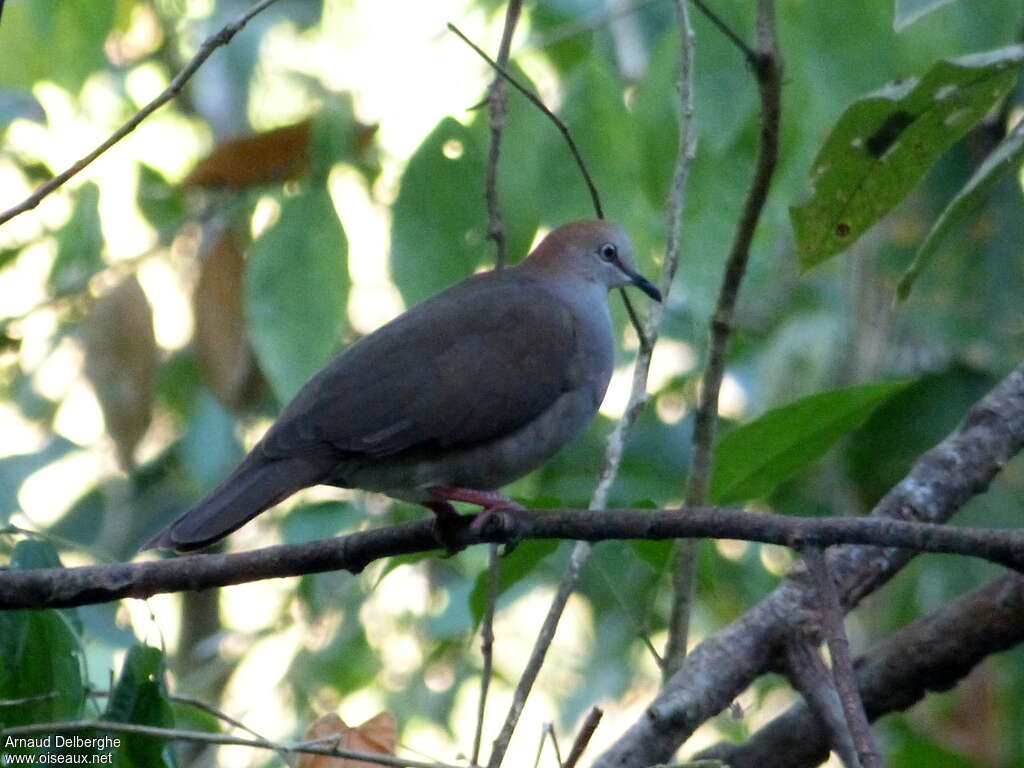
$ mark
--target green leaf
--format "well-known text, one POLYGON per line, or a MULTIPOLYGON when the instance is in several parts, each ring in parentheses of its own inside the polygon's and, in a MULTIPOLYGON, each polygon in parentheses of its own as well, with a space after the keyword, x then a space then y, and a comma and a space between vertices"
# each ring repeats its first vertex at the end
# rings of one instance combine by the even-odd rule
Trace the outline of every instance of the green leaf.
POLYGON ((899 32, 925 16, 955 1, 956 0, 896 0, 893 21, 893 27, 895 31, 899 32))
POLYGON ((391 244, 391 269, 396 283, 407 305, 413 305, 473 273, 486 253, 484 242, 486 215, 483 199, 483 155, 473 132, 452 118, 445 118, 434 129, 411 157, 403 175, 400 190, 394 205, 391 244))
POLYGON ((905 476, 919 456, 939 442, 954 428, 969 408, 997 384, 997 379, 990 374, 954 363, 947 369, 924 375, 881 405, 850 438, 844 449, 848 475, 865 506, 872 507, 898 482, 905 476))
POLYGON ((171 708, 175 726, 181 730, 200 731, 211 733, 217 733, 221 731, 221 721, 214 715, 189 703, 178 701, 171 702, 171 708))
POLYGON ((8 3, 3 14, 0 54, 0 70, 5 87, 18 86, 28 89, 40 81, 50 80, 77 94, 89 75, 106 66, 104 44, 114 20, 114 0, 39 0, 32 2, 8 3))
POLYGON ((1016 80, 1016 71, 1024 61, 1024 45, 1010 47, 935 63, 921 80, 898 81, 854 102, 841 117, 816 158, 811 173, 812 191, 808 200, 790 209, 802 268, 810 268, 852 245, 857 239, 904 198, 939 157, 985 115, 1005 95, 1016 80))
POLYGON ((282 536, 284 544, 293 544, 326 539, 336 536, 358 516, 358 511, 351 503, 338 501, 323 501, 294 507, 281 521, 282 536))
POLYGON ((663 206, 669 189, 678 149, 679 112, 676 91, 679 75, 680 46, 678 32, 668 29, 654 48, 650 64, 643 81, 638 84, 632 112, 640 142, 641 183, 649 202, 656 206, 663 206))
POLYGON ((899 281, 896 294, 901 301, 907 298, 916 279, 937 253, 938 247, 949 232, 974 213, 996 183, 1009 171, 1019 167, 1024 157, 1024 120, 1022 120, 986 158, 970 179, 945 208, 916 253, 913 261, 899 281))
POLYGON ((22 118, 45 124, 46 116, 44 110, 32 93, 28 90, 0 88, 0 136, 8 125, 16 119, 22 118))
POLYGON ((34 569, 63 568, 63 566, 56 550, 50 542, 35 539, 24 539, 17 544, 12 555, 10 567, 23 570, 34 569))
POLYGON ((235 433, 235 423, 223 406, 207 391, 201 391, 195 399, 194 407, 187 422, 187 427, 180 443, 180 454, 182 463, 194 485, 199 490, 208 491, 222 481, 244 454, 242 447, 235 433))
MULTIPOLYGON (((533 572, 541 561, 557 550, 560 542, 553 540, 532 540, 521 543, 509 554, 499 560, 499 572, 498 595, 504 594, 507 590, 533 572)), ((475 628, 479 624, 485 612, 490 576, 486 567, 478 574, 469 597, 469 605, 475 628)))
MULTIPOLYGON (((560 116, 568 126, 599 192, 606 217, 626 227, 644 194, 638 180, 641 175, 638 142, 633 122, 623 99, 624 84, 602 59, 594 57, 565 83, 566 94, 560 116)), ((552 126, 540 148, 545 182, 538 192, 541 199, 546 223, 554 227, 576 219, 596 217, 587 186, 563 136, 552 126)), ((638 253, 643 252, 640 243, 634 242, 638 253)))
POLYGON ((655 573, 664 573, 670 561, 674 546, 674 542, 669 540, 660 541, 656 540, 633 540, 628 543, 636 555, 653 569, 655 573))
POLYGON ((31 474, 68 454, 76 448, 75 444, 59 436, 53 436, 44 447, 33 453, 17 454, 0 458, 0 522, 6 522, 13 513, 19 509, 18 491, 22 484, 31 474))
POLYGON ((816 394, 767 412, 757 419, 726 434, 716 446, 710 497, 715 504, 728 504, 766 496, 781 483, 822 456, 841 436, 861 425, 879 406, 912 383, 907 379, 866 385, 816 394))
POLYGON ((144 163, 138 164, 139 174, 136 197, 136 202, 141 212, 150 225, 156 229, 162 243, 169 243, 181 225, 186 215, 186 204, 180 187, 169 183, 160 172, 144 163))
POLYGON ((261 368, 281 402, 288 402, 310 377, 326 364, 336 350, 345 327, 349 280, 347 266, 347 240, 327 189, 320 185, 310 185, 301 194, 283 199, 279 220, 254 243, 245 274, 247 328, 261 368))
MULTIPOLYGON (((174 728, 174 718, 163 681, 163 652, 159 649, 140 644, 129 648, 118 680, 112 692, 102 719, 113 722, 146 725, 167 728, 174 728)), ((120 744, 115 750, 114 764, 122 766, 162 766, 168 764, 163 755, 165 744, 163 740, 140 734, 117 734, 120 744)))
POLYGON ((102 258, 103 237, 98 209, 99 189, 94 182, 87 182, 79 190, 72 215, 57 237, 57 255, 49 275, 48 281, 51 288, 58 295, 83 289, 90 278, 104 266, 102 258))
MULTIPOLYGON (((15 701, 24 699, 23 703, 0 706, 0 725, 8 727, 33 723, 75 719, 80 716, 84 700, 82 673, 82 649, 72 623, 72 613, 54 610, 0 611, 0 700, 15 701)), ((18 568, 60 567, 59 559, 50 544, 34 540, 24 540, 15 545, 10 566, 18 568)))
MULTIPOLYGON (((498 167, 498 198, 506 233, 509 263, 517 263, 527 253, 536 233, 542 214, 542 206, 537 191, 545 182, 545 170, 536 149, 554 127, 542 113, 513 88, 508 87, 509 98, 498 167)), ((489 110, 481 109, 471 125, 478 147, 489 147, 490 139, 489 110)), ((535 91, 537 86, 514 64, 510 70, 521 84, 535 91)), ((493 245, 487 240, 482 247, 484 259, 490 260, 494 253, 493 245)), ((482 193, 485 178, 482 171, 481 177, 473 184, 482 193)), ((481 205, 478 215, 487 219, 486 205, 481 205)))
POLYGON ((404 565, 412 565, 427 560, 432 559, 436 557, 436 553, 432 551, 420 552, 389 557, 374 582, 372 587, 374 590, 388 574, 395 569, 404 565))
POLYGON ((325 182, 331 168, 338 162, 347 161, 355 164, 358 159, 354 150, 356 125, 351 94, 345 93, 331 96, 314 120, 311 141, 311 176, 325 182))

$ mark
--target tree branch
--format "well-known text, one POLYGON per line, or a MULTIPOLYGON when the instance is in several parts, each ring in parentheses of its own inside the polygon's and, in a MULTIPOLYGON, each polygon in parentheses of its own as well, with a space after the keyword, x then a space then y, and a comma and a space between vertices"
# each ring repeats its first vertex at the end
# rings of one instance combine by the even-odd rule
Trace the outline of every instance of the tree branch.
POLYGON ((474 43, 457 27, 453 23, 448 23, 447 27, 478 54, 497 73, 521 93, 553 122, 563 136, 579 168, 588 188, 597 218, 604 218, 603 210, 597 189, 567 125, 545 105, 539 97, 523 85, 504 68, 492 59, 478 46, 474 43))
POLYGON ((856 748, 857 761, 850 767, 881 768, 879 752, 869 725, 857 687, 848 642, 843 624, 844 616, 835 587, 827 565, 824 551, 818 547, 808 547, 803 553, 810 577, 815 583, 819 607, 818 614, 823 626, 832 661, 833 675, 849 733, 856 748))
POLYGON ((855 747, 850 734, 834 679, 825 664, 818 649, 818 643, 808 634, 796 634, 785 650, 785 664, 787 677, 792 685, 802 696, 817 725, 826 733, 830 749, 836 753, 846 768, 856 768, 859 764, 855 747))
MULTIPOLYGON (((462 516, 452 542, 456 549, 484 543, 509 543, 530 539, 562 539, 589 542, 630 539, 723 538, 776 544, 795 548, 855 543, 886 547, 879 555, 902 563, 918 552, 957 554, 982 558, 1024 572, 1024 530, 953 527, 887 518, 883 516, 859 518, 795 517, 752 513, 732 508, 705 507, 660 510, 630 509, 521 512, 475 531, 472 515, 462 516)), ((260 580, 342 570, 358 573, 373 561, 386 557, 437 550, 430 519, 418 522, 357 532, 336 538, 228 554, 197 554, 146 562, 28 570, 3 570, 0 574, 0 609, 67 607, 105 602, 127 597, 146 598, 159 593, 207 589, 260 580)), ((946 499, 937 499, 937 503, 952 503, 946 499)))
MULTIPOLYGON (((589 505, 590 510, 605 510, 611 487, 618 474, 626 441, 640 412, 647 400, 646 388, 649 369, 664 310, 680 259, 682 218, 685 205, 686 184, 696 151, 696 134, 693 123, 693 35, 685 0, 677 0, 677 20, 681 36, 681 64, 679 84, 681 110, 679 144, 667 214, 669 227, 669 236, 659 281, 664 303, 654 303, 649 306, 646 326, 639 323, 625 294, 621 292, 640 340, 640 347, 634 367, 630 396, 625 411, 607 440, 604 464, 589 505)), ((566 604, 575 587, 580 572, 589 558, 592 545, 581 541, 574 548, 569 565, 560 582, 524 671, 519 680, 506 720, 493 748, 489 768, 497 768, 500 764, 523 707, 543 662, 566 604)), ((592 190, 597 207, 596 190, 592 190)))
MULTIPOLYGON (((1024 576, 1008 573, 900 630, 867 651, 855 664, 858 687, 869 719, 874 720, 889 712, 908 709, 930 691, 947 691, 991 654, 1009 649, 1024 641, 1024 576)), ((769 764, 776 768, 809 768, 820 764, 827 756, 829 749, 828 735, 802 701, 764 726, 744 744, 719 744, 701 753, 699 757, 721 759, 733 768, 757 768, 769 764)))
POLYGON ((136 128, 153 112, 176 96, 186 83, 217 48, 227 44, 255 16, 278 0, 260 0, 236 20, 226 25, 219 31, 205 40, 196 54, 171 82, 166 89, 142 108, 99 146, 64 171, 43 184, 25 200, 0 214, 0 225, 38 206, 42 200, 63 185, 136 128))
MULTIPOLYGON (((717 304, 710 322, 710 341, 692 439, 692 455, 685 498, 688 507, 707 504, 712 465, 712 453, 718 416, 718 402, 737 299, 749 260, 751 244, 766 201, 778 159, 781 109, 782 60, 776 42, 773 0, 758 0, 758 53, 748 56, 756 77, 762 108, 759 151, 755 171, 726 264, 717 304)), ((664 661, 663 673, 666 679, 676 671, 686 653, 696 566, 696 542, 685 542, 676 547, 673 569, 674 600, 664 661)))
MULTIPOLYGON (((643 766, 667 760, 700 724, 722 710, 757 677, 772 669, 793 630, 793 618, 813 604, 813 586, 804 578, 793 576, 734 623, 706 639, 692 651, 645 712, 595 764, 596 768, 643 766)), ((995 474, 1024 447, 1024 366, 1017 367, 969 411, 963 422, 941 443, 919 458, 907 476, 879 502, 870 519, 888 524, 911 520, 932 523, 944 523, 971 498, 985 491, 995 474)), ((844 611, 853 608, 862 598, 883 584, 908 562, 914 553, 905 549, 848 545, 833 553, 832 566, 844 611)))
POLYGON ((603 716, 603 710, 595 706, 590 710, 575 739, 564 764, 564 768, 574 768, 583 754, 603 716))
MULTIPOLYGON (((485 198, 488 214, 488 238, 494 241, 496 249, 495 269, 503 269, 507 260, 507 245, 504 225, 499 202, 497 185, 500 150, 507 112, 508 101, 504 78, 497 72, 491 85, 488 101, 490 118, 490 140, 485 183, 485 198)), ((506 10, 503 32, 496 61, 497 66, 507 68, 512 38, 521 12, 522 0, 509 0, 506 10)))

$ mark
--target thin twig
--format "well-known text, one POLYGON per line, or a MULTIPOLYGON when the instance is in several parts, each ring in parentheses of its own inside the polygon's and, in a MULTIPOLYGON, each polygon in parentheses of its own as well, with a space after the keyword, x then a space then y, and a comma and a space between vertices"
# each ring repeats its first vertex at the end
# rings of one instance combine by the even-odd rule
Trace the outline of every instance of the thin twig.
POLYGON ((136 128, 153 112, 176 96, 187 82, 205 61, 217 48, 226 44, 255 16, 278 0, 260 0, 236 20, 226 25, 219 31, 204 41, 196 54, 163 91, 141 109, 99 146, 58 175, 43 184, 22 202, 0 214, 0 225, 27 211, 34 209, 46 197, 63 185, 136 128))
MULTIPOLYGON (((490 119, 490 141, 485 184, 485 198, 488 214, 488 238, 494 241, 496 249, 495 269, 503 269, 507 260, 507 244, 505 230, 499 202, 497 183, 501 143, 506 119, 508 102, 504 78, 497 72, 491 86, 488 100, 490 119)), ((507 67, 513 34, 521 12, 522 0, 508 0, 502 36, 496 61, 497 65, 503 68, 507 67)))
POLYGON ((569 754, 564 764, 564 768, 574 768, 585 751, 603 715, 603 710, 595 706, 589 712, 575 739, 569 754))
POLYGON ((0 707, 15 706, 21 706, 26 704, 58 697, 61 693, 55 689, 46 693, 19 698, 11 699, 0 699, 0 707))
MULTIPOLYGON (((271 740, 214 706, 195 698, 176 695, 169 695, 167 699, 173 703, 177 703, 198 709, 211 715, 233 727, 244 731, 271 746, 275 746, 271 740)), ((87 693, 90 698, 110 698, 111 690, 92 690, 87 693)))
POLYGON ((273 745, 272 741, 240 721, 217 708, 207 703, 195 698, 177 695, 173 695, 168 697, 170 701, 192 707, 203 711, 232 726, 248 733, 257 739, 265 742, 269 745, 273 745))
POLYGON ((144 725, 97 720, 93 721, 74 721, 32 724, 7 728, 2 730, 3 737, 28 737, 41 734, 70 733, 85 731, 98 731, 144 735, 159 739, 218 745, 237 745, 280 752, 322 755, 345 758, 397 768, 458 768, 450 764, 414 760, 378 753, 370 753, 338 747, 317 747, 313 741, 294 744, 276 744, 224 734, 178 729, 171 729, 144 725))
POLYGON ((844 613, 822 549, 818 547, 808 547, 803 552, 803 557, 815 586, 819 600, 819 614, 832 660, 833 674, 849 732, 856 749, 860 768, 881 768, 881 759, 860 696, 843 621, 844 613))
POLYGON ((641 353, 649 353, 653 351, 653 342, 648 337, 643 325, 638 316, 630 298, 625 288, 620 286, 619 292, 625 309, 632 325, 637 333, 638 339, 638 347, 641 353))
POLYGON ((546 729, 542 728, 540 738, 539 740, 533 768, 539 768, 545 742, 547 738, 548 734, 546 729))
POLYGON ((729 39, 741 52, 750 64, 756 64, 758 56, 746 42, 713 10, 702 0, 691 0, 701 13, 729 39))
MULTIPOLYGON (((679 146, 668 205, 669 236, 659 281, 664 303, 654 303, 649 307, 646 327, 638 335, 649 340, 647 347, 639 351, 634 367, 630 397, 625 411, 607 440, 604 464, 589 504, 590 511, 606 510, 608 495, 619 471, 626 440, 641 410, 647 401, 646 384, 655 342, 681 254, 681 222, 685 205, 686 183, 696 152, 696 134, 693 123, 693 35, 685 2, 677 2, 682 52, 680 79, 680 101, 681 105, 679 146)), ((525 669, 520 679, 502 731, 495 743, 489 768, 497 768, 501 761, 531 688, 539 671, 569 596, 574 590, 580 572, 590 555, 592 544, 582 541, 574 547, 569 566, 563 575, 525 669)))
POLYGON ((497 73, 511 84, 554 123, 562 134, 584 178, 590 194, 597 218, 603 219, 604 216, 597 189, 566 124, 546 106, 540 98, 520 83, 507 70, 492 59, 451 22, 446 26, 469 46, 494 69, 497 73))
POLYGON ((547 722, 545 727, 550 737, 554 750, 558 768, 563 768, 563 763, 561 757, 561 752, 554 727, 553 723, 547 722))
MULTIPOLYGON (((710 345, 692 437, 692 457, 685 498, 687 505, 698 506, 707 502, 712 462, 712 452, 718 416, 718 402, 737 299, 749 259, 751 243, 764 207, 778 160, 781 111, 781 81, 782 65, 775 34, 774 0, 758 0, 758 52, 751 61, 758 85, 762 107, 760 145, 755 172, 726 265, 716 308, 710 323, 710 345)), ((686 653, 697 560, 697 542, 689 542, 675 547, 673 585, 675 594, 665 655, 664 679, 668 679, 678 668, 686 653)))
POLYGON ((847 726, 842 703, 833 677, 823 660, 816 642, 805 632, 796 632, 791 642, 787 643, 785 658, 787 676, 795 689, 799 691, 807 705, 828 731, 830 745, 840 758, 846 768, 858 768, 859 764, 856 749, 847 726))
POLYGON ((615 582, 608 573, 606 568, 599 562, 595 562, 596 569, 600 574, 607 588, 618 605, 620 610, 629 622, 633 624, 637 635, 642 641, 656 663, 660 668, 662 660, 640 619, 634 615, 633 609, 624 598, 615 582))
POLYGON ((489 548, 488 581, 487 600, 481 626, 481 649, 483 661, 476 727, 474 738, 471 765, 478 766, 488 692, 493 670, 493 645, 494 641, 493 624, 499 585, 499 567, 498 544, 491 544, 489 548))

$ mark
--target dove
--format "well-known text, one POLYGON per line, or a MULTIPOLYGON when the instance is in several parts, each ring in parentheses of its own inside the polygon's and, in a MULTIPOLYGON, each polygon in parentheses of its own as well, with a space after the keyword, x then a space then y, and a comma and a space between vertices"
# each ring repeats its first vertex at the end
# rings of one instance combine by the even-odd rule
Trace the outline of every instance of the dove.
POLYGON ((441 523, 457 515, 451 502, 469 502, 486 512, 518 506, 498 490, 544 464, 587 426, 604 398, 614 366, 615 338, 607 301, 610 289, 633 285, 658 302, 661 292, 637 271, 631 242, 619 227, 604 220, 580 220, 554 229, 519 265, 473 275, 413 307, 346 349, 306 384, 237 467, 216 489, 152 538, 144 547, 190 551, 212 544, 301 489, 319 484, 370 491, 428 507, 441 523))

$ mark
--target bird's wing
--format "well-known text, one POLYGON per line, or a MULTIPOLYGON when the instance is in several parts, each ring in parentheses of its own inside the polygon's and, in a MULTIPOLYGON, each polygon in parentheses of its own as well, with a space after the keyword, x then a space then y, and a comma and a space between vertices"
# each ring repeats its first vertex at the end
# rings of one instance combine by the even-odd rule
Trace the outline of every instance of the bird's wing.
POLYGON ((311 380, 285 410, 263 440, 263 451, 273 458, 319 451, 329 446, 340 451, 375 456, 388 455, 420 445, 455 446, 481 442, 508 434, 537 418, 566 391, 580 385, 576 351, 577 322, 567 304, 513 270, 478 275, 426 301, 354 345, 311 380))

